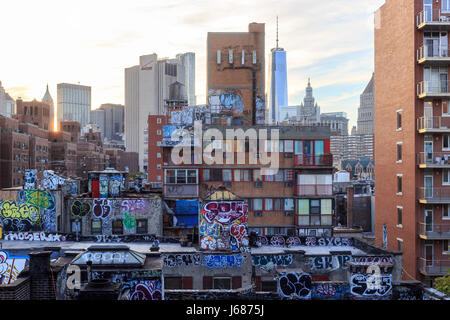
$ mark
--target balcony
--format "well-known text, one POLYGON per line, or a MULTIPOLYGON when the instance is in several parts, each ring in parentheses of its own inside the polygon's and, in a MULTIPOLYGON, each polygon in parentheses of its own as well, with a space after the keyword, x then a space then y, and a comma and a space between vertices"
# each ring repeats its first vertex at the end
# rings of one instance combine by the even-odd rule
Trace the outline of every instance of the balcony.
POLYGON ((448 187, 424 187, 418 188, 418 198, 420 203, 425 204, 450 204, 450 186, 448 187))
POLYGON ((420 99, 427 98, 450 98, 449 81, 442 81, 438 80, 436 81, 422 81, 417 84, 417 94, 420 99))
POLYGON ((419 168, 450 168, 450 154, 448 153, 429 153, 423 152, 418 154, 418 162, 419 168))
POLYGON ((445 117, 435 116, 433 117, 421 117, 417 119, 417 126, 419 133, 449 133, 450 131, 450 117, 445 117))
POLYGON ((421 47, 417 51, 417 62, 422 65, 427 66, 435 66, 433 67, 448 66, 450 63, 450 53, 448 49, 437 46, 428 46, 426 45, 421 47))
POLYGON ((332 167, 333 165, 333 158, 332 154, 313 155, 309 154, 298 154, 300 155, 295 155, 295 166, 298 167, 314 168, 315 167, 332 167))
POLYGON ((295 217, 295 222, 297 226, 308 227, 332 227, 333 225, 333 215, 328 215, 314 214, 310 215, 298 214, 295 217))
POLYGON ((437 8, 432 10, 424 10, 418 13, 416 17, 416 24, 418 29, 424 31, 446 31, 450 30, 450 18, 449 13, 444 13, 439 9, 437 8))
POLYGON ((442 276, 448 273, 450 268, 450 259, 444 260, 437 260, 431 259, 419 258, 418 261, 418 268, 420 272, 424 275, 429 276, 442 276))
POLYGON ((300 197, 307 196, 332 196, 333 194, 333 185, 331 184, 324 185, 320 184, 317 184, 313 185, 296 185, 296 189, 295 195, 300 197))
POLYGON ((421 239, 428 240, 445 240, 450 239, 450 220, 448 224, 431 224, 419 223, 418 226, 418 230, 419 236, 421 239))

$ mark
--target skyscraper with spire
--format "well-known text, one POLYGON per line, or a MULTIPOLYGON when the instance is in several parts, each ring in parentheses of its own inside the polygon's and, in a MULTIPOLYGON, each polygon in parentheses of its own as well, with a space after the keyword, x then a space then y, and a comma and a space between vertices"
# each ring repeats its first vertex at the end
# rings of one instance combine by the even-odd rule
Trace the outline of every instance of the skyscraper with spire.
POLYGON ((46 91, 43 98, 42 97, 42 102, 48 104, 50 107, 49 124, 50 122, 49 129, 51 131, 57 131, 57 125, 55 119, 54 101, 53 100, 50 94, 48 85, 47 83, 46 91))
POLYGON ((272 49, 269 59, 269 66, 270 74, 268 83, 267 116, 266 118, 269 123, 275 123, 283 121, 281 117, 281 108, 288 106, 287 76, 286 51, 282 48, 279 47, 278 29, 278 16, 277 18, 277 26, 276 47, 272 49))

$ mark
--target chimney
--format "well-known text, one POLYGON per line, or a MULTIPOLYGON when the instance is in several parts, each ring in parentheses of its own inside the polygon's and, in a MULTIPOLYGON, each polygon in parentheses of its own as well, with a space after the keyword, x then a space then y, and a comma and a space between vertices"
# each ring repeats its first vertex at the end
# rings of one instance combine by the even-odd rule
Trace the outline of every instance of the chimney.
POLYGON ((348 186, 346 192, 347 190, 347 226, 348 228, 352 228, 353 226, 353 206, 354 190, 353 186, 348 186))
POLYGON ((56 300, 56 294, 55 290, 56 286, 56 274, 52 274, 50 263, 50 259, 51 251, 44 251, 40 252, 32 252, 29 254, 30 260, 29 267, 30 285, 31 283, 30 294, 30 300, 56 300))

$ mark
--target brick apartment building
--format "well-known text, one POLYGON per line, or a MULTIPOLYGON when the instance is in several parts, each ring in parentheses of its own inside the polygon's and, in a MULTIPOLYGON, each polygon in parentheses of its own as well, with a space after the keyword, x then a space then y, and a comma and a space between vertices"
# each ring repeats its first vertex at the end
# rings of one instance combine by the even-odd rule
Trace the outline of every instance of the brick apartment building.
POLYGON ((448 251, 448 241, 450 237, 450 165, 447 160, 450 155, 450 114, 449 107, 450 95, 448 75, 450 63, 448 47, 448 33, 450 29, 450 10, 448 1, 436 0, 386 0, 385 4, 375 13, 375 171, 377 175, 376 188, 376 233, 377 243, 390 249, 403 251, 404 279, 416 278, 430 285, 435 277, 444 275, 450 267, 450 261, 444 252, 448 251))
POLYGON ((250 23, 247 32, 209 32, 207 38, 207 92, 208 102, 211 106, 212 116, 212 124, 247 124, 264 124, 265 92, 265 25, 260 23, 250 23))
POLYGON ((31 123, 45 130, 50 130, 51 126, 50 125, 50 106, 44 102, 40 102, 36 100, 30 101, 24 101, 19 98, 16 102, 16 117, 20 122, 27 123, 31 123))

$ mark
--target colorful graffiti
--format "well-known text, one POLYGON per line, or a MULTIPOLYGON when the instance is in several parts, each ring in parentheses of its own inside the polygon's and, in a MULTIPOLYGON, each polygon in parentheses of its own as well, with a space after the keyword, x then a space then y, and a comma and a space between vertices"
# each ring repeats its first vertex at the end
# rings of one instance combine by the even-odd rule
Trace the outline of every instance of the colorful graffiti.
POLYGON ((238 255, 205 255, 203 258, 203 265, 204 265, 209 268, 222 268, 241 267, 243 259, 242 255, 236 254, 238 255))
POLYGON ((74 200, 76 201, 73 201, 70 207, 70 210, 73 217, 81 219, 82 218, 91 214, 92 210, 92 206, 90 202, 83 201, 79 200, 74 200))
POLYGON ((350 255, 329 255, 325 256, 321 256, 309 257, 307 263, 311 270, 321 271, 322 270, 330 271, 340 269, 347 269, 347 262, 353 261, 352 256, 350 255))
POLYGON ((122 180, 120 175, 116 175, 118 176, 110 176, 109 181, 109 196, 113 197, 117 197, 120 195, 120 191, 122 184, 122 180))
POLYGON ((124 283, 123 288, 122 286, 121 300, 162 300, 163 296, 162 282, 159 278, 154 280, 143 280, 131 281, 124 283))
POLYGON ((392 292, 392 274, 364 274, 358 273, 352 275, 350 279, 350 291, 352 295, 363 298, 366 297, 385 297, 389 296, 392 292))
POLYGON ((258 236, 254 244, 259 247, 264 246, 283 247, 308 246, 352 246, 353 243, 351 239, 347 238, 323 237, 316 237, 294 236, 275 235, 271 236, 258 236))
POLYGON ((15 240, 36 241, 40 241, 57 242, 66 241, 66 237, 57 233, 35 232, 12 232, 5 235, 5 240, 15 240))
POLYGON ((11 257, 8 251, 0 251, 0 284, 10 284, 14 282, 17 278, 20 273, 24 269, 29 265, 29 258, 24 256, 24 257, 11 257))
POLYGON ((19 191, 16 190, 10 191, 1 190, 0 193, 0 201, 13 201, 18 199, 19 197, 19 191))
POLYGON ((37 188, 36 187, 37 176, 36 171, 37 170, 31 169, 33 170, 28 169, 26 170, 25 171, 25 176, 24 178, 25 182, 24 189, 28 190, 37 188))
POLYGON ((244 111, 244 105, 242 96, 240 91, 238 90, 223 92, 220 90, 209 90, 208 95, 208 101, 211 108, 211 113, 216 114, 224 113, 226 112, 230 112, 234 114, 242 114, 244 111))
POLYGON ((103 219, 104 220, 110 218, 110 214, 112 213, 112 208, 111 204, 112 204, 110 200, 102 199, 93 199, 93 207, 92 211, 93 215, 93 218, 103 219))
POLYGON ((310 274, 304 273, 300 274, 291 272, 292 273, 283 273, 279 276, 278 281, 278 287, 280 296, 285 299, 287 298, 294 299, 310 299, 313 287, 312 278, 310 274))
POLYGON ((246 203, 241 201, 213 201, 205 204, 200 214, 200 223, 199 227, 200 241, 200 247, 204 250, 238 250, 249 245, 247 229, 248 212, 246 203))
POLYGON ((44 170, 43 173, 43 178, 40 183, 42 188, 48 190, 57 190, 59 186, 60 185, 64 185, 66 180, 66 179, 60 176, 55 174, 54 171, 50 170, 44 170))
POLYGON ((345 284, 327 283, 314 283, 312 293, 311 300, 344 300, 348 299, 350 295, 349 292, 349 285, 345 284))
POLYGON ((256 255, 252 255, 252 262, 253 266, 262 266, 264 267, 270 264, 274 266, 281 266, 286 267, 292 264, 293 260, 293 255, 291 254, 286 254, 284 255, 262 255, 258 256, 256 255))
POLYGON ((100 174, 99 177, 99 190, 100 198, 107 198, 108 196, 108 188, 109 182, 108 175, 104 174, 100 174))
POLYGON ((172 268, 177 267, 184 266, 197 265, 201 265, 201 259, 199 254, 172 254, 168 255, 161 255, 164 260, 164 266, 172 268))

